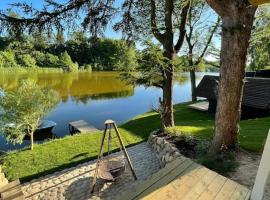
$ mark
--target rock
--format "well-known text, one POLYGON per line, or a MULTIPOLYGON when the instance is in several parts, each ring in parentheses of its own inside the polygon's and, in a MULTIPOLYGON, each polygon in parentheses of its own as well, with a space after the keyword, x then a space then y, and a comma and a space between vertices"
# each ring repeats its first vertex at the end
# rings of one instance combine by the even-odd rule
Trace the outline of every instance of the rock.
POLYGON ((161 144, 164 142, 162 138, 157 138, 156 143, 160 145, 161 144))
POLYGON ((170 154, 168 152, 165 156, 165 162, 171 162, 169 160, 170 154))
POLYGON ((172 147, 170 143, 168 142, 167 141, 164 145, 164 147, 167 152, 171 152, 172 151, 172 147))
POLYGON ((176 159, 176 157, 180 157, 181 155, 178 151, 176 153, 175 151, 173 155, 176 159))
POLYGON ((155 149, 158 153, 160 151, 160 147, 157 145, 155 149))

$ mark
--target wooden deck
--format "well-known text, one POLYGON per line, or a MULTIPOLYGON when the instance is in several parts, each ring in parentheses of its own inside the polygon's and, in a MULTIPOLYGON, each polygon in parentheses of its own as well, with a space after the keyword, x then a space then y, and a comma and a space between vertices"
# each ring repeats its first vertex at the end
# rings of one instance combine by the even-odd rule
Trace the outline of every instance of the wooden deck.
POLYGON ((209 102, 205 101, 201 101, 203 102, 193 103, 195 104, 191 104, 187 107, 189 107, 196 110, 203 111, 207 111, 209 106, 209 102))
POLYGON ((100 131, 92 125, 87 122, 83 120, 79 120, 79 121, 70 122, 69 125, 69 129, 71 133, 77 133, 75 132, 84 133, 88 133, 100 131))
POLYGON ((127 200, 141 199, 148 200, 185 200, 233 200, 248 200, 250 196, 250 191, 245 187, 200 165, 185 157, 182 157, 168 164, 158 172, 145 181, 138 182, 138 184, 129 191, 122 195, 116 199, 127 200))

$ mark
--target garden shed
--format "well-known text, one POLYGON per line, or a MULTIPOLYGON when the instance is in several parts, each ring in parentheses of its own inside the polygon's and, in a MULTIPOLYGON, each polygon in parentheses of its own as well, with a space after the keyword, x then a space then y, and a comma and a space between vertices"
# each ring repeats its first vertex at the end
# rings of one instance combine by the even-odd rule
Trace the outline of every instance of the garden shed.
MULTIPOLYGON (((270 115, 270 78, 266 78, 256 77, 253 73, 252 76, 254 77, 248 77, 252 74, 247 74, 245 81, 242 103, 242 109, 241 118, 244 119, 263 117, 270 115)), ((209 103, 208 111, 215 114, 217 104, 218 90, 219 76, 205 75, 199 84, 196 89, 196 97, 202 97, 207 99, 209 103)))

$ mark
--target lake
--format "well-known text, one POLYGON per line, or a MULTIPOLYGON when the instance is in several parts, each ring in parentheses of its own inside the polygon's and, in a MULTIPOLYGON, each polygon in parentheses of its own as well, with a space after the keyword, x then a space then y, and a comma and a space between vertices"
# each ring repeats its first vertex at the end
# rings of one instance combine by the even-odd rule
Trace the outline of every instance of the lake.
MULTIPOLYGON (((158 106, 158 98, 163 95, 160 89, 152 87, 146 88, 140 85, 129 85, 119 79, 119 74, 115 72, 90 72, 68 73, 43 73, 39 72, 23 73, 0 73, 0 88, 4 90, 16 90, 21 80, 26 79, 33 79, 40 87, 50 87, 55 90, 60 94, 61 100, 57 107, 47 115, 45 119, 55 121, 57 124, 52 132, 45 136, 47 138, 60 138, 69 134, 68 123, 72 121, 84 120, 90 123, 99 129, 103 129, 103 124, 106 119, 112 119, 116 121, 118 125, 138 115, 148 111, 158 106)), ((187 102, 191 100, 190 84, 189 73, 182 73, 180 81, 174 81, 174 88, 173 103, 187 102)), ((14 145, 7 143, 4 138, 0 135, 0 150, 11 150, 21 148, 30 144, 27 140, 20 145, 14 145)), ((197 84, 198 84, 205 73, 197 73, 197 84)))

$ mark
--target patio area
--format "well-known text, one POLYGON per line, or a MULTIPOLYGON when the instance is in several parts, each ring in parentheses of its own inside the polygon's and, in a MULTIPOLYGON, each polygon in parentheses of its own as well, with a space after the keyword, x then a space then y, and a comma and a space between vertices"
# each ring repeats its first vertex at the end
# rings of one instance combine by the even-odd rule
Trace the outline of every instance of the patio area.
MULTIPOLYGON (((126 170, 125 174, 120 177, 116 182, 110 183, 105 183, 99 182, 96 188, 97 191, 92 195, 90 192, 91 184, 94 173, 96 160, 94 160, 75 167, 58 172, 32 181, 23 185, 23 190, 25 198, 29 200, 60 200, 64 199, 73 200, 100 199, 114 199, 118 194, 128 190, 134 186, 135 182, 129 169, 126 170)), ((149 145, 145 142, 127 149, 137 175, 138 180, 144 180, 160 169, 159 161, 149 145)))

